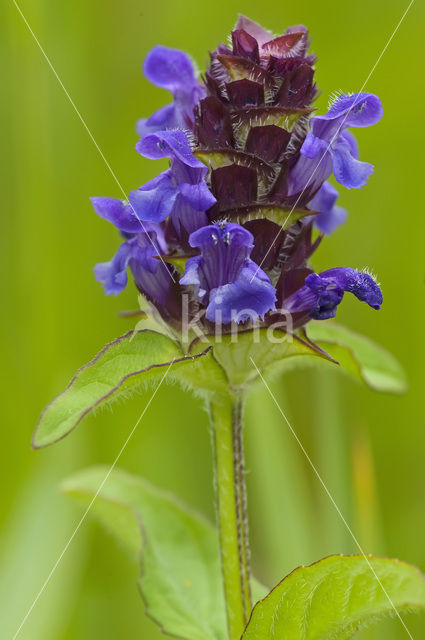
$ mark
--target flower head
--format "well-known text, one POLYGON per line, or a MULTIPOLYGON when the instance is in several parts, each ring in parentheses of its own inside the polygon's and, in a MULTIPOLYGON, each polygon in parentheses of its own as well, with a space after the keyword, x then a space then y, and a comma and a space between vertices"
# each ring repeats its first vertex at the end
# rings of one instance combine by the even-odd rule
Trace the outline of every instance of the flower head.
POLYGON ((213 52, 200 86, 190 59, 180 51, 157 46, 148 54, 144 66, 145 75, 155 84, 172 92, 174 101, 138 125, 141 138, 135 148, 146 159, 168 158, 170 167, 129 194, 129 202, 106 198, 91 199, 97 214, 113 223, 126 239, 111 262, 96 266, 96 276, 103 282, 107 293, 119 293, 127 282, 127 266, 131 269, 139 290, 163 309, 178 309, 183 294, 189 295, 189 310, 205 309, 206 326, 251 320, 266 325, 277 315, 276 304, 294 315, 293 327, 298 327, 310 320, 333 317, 347 290, 377 310, 383 299, 378 285, 369 274, 342 267, 314 274, 308 264, 323 235, 313 236, 313 226, 327 235, 345 220, 347 212, 336 205, 338 193, 327 180, 331 175, 348 188, 363 186, 374 167, 358 160, 357 141, 348 129, 373 125, 383 116, 379 98, 369 93, 339 95, 325 115, 312 115, 317 90, 314 78, 315 55, 310 54, 308 30, 300 24, 277 36, 242 15, 231 34, 231 45, 221 45, 213 52), (171 282, 178 272, 165 263, 185 264, 185 272, 178 285, 171 282))

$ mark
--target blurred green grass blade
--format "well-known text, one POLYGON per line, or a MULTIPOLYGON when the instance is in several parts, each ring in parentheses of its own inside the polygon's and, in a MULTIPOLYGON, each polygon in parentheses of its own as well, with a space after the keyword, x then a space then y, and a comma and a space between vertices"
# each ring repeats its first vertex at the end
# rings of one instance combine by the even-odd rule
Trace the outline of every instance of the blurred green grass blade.
MULTIPOLYGON (((67 448, 49 460, 43 460, 31 474, 24 485, 16 504, 2 532, 0 549, 0 638, 11 639, 18 629, 75 528, 78 520, 56 488, 53 479, 77 462, 78 454, 67 448)), ((85 530, 81 530, 58 566, 45 590, 37 601, 19 633, 19 640, 56 640, 63 637, 70 625, 83 580, 88 548, 88 541, 85 530)))
MULTIPOLYGON (((296 562, 305 562, 313 558, 316 538, 311 534, 315 516, 305 473, 303 455, 289 430, 274 405, 266 394, 264 387, 259 387, 249 396, 245 414, 247 422, 247 465, 250 471, 247 477, 250 495, 255 506, 251 525, 254 539, 258 541, 263 559, 266 563, 268 573, 276 580, 285 572, 289 572, 296 562)), ((285 399, 286 395, 275 383, 274 389, 282 405, 287 406, 285 399)))
MULTIPOLYGON (((321 376, 317 371, 311 372, 314 385, 314 395, 312 399, 315 408, 312 429, 315 446, 314 451, 315 463, 338 507, 348 522, 353 522, 352 514, 351 493, 350 460, 348 448, 348 425, 344 423, 341 399, 340 379, 335 369, 321 376)), ((353 540, 340 516, 326 493, 321 486, 317 483, 317 503, 320 509, 320 526, 323 542, 321 555, 340 553, 349 553, 358 551, 357 547, 353 546, 353 540)))
POLYGON ((425 608, 425 578, 414 566, 396 560, 368 557, 371 568, 363 556, 331 556, 307 567, 299 567, 278 584, 267 597, 255 606, 251 618, 243 635, 243 640, 309 640, 322 640, 326 638, 334 640, 349 640, 357 631, 382 617, 395 615, 394 606, 398 612, 414 611, 425 608))
POLYGON ((309 338, 336 359, 344 369, 376 391, 392 393, 404 393, 407 389, 407 379, 401 366, 392 354, 368 338, 336 323, 328 321, 324 322, 317 321, 307 324, 307 334, 309 338))

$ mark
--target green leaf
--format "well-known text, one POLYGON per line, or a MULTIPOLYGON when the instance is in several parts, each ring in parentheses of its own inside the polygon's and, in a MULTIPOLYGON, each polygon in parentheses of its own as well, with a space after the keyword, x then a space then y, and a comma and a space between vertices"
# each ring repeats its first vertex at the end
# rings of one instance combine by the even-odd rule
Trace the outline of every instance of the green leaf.
MULTIPOLYGON (((138 557, 143 536, 142 565, 142 576, 139 582, 141 594, 146 606, 146 612, 166 633, 191 640, 224 640, 227 636, 218 540, 215 528, 196 512, 170 494, 151 485, 143 479, 115 469, 107 480, 89 511, 121 542, 134 558, 138 557)), ((109 471, 108 467, 95 467, 77 474, 66 481, 63 486, 64 491, 86 504, 91 502, 109 471)), ((264 588, 254 582, 253 591, 258 598, 264 596, 264 588)))
POLYGON ((310 566, 296 569, 274 588, 267 597, 254 607, 250 620, 242 637, 243 640, 349 640, 357 631, 385 615, 395 615, 394 607, 400 612, 425 608, 425 578, 414 566, 396 560, 368 557, 371 568, 363 556, 331 556, 310 566))
POLYGON ((345 370, 374 390, 391 393, 403 393, 407 388, 407 382, 405 374, 401 366, 392 354, 368 338, 354 332, 345 327, 329 321, 323 322, 310 322, 306 329, 309 338, 337 360, 345 370))
MULTIPOLYGON (((224 335, 217 339, 210 338, 213 349, 213 356, 226 373, 229 382, 234 388, 245 387, 259 378, 255 365, 264 373, 277 373, 287 366, 287 362, 302 356, 311 356, 316 358, 333 360, 327 354, 322 352, 313 345, 293 335, 277 329, 253 329, 233 335, 224 335)), ((197 341, 193 342, 190 351, 194 349, 199 350, 201 344, 197 341)))
MULTIPOLYGON (((200 358, 207 356, 209 347, 201 346, 198 352, 185 356, 176 342, 168 336, 149 330, 128 333, 109 344, 92 360, 78 371, 66 389, 49 404, 40 417, 33 439, 33 447, 40 448, 53 443, 66 436, 89 413, 98 407, 107 405, 120 396, 144 385, 152 379, 162 377, 169 367, 169 379, 178 377, 184 367, 190 368, 200 358)), ((213 389, 221 382, 214 377, 209 379, 205 377, 201 379, 205 387, 209 384, 213 389)), ((184 379, 188 384, 192 381, 188 376, 184 379)), ((224 384, 224 376, 222 372, 222 384, 224 384)))

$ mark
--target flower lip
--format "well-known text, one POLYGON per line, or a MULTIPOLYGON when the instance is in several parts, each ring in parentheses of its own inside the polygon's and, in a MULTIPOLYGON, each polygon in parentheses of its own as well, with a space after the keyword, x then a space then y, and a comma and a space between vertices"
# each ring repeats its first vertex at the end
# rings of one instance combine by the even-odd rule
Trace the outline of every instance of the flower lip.
POLYGON ((377 123, 382 117, 383 113, 383 109, 381 101, 375 94, 369 93, 355 93, 353 94, 342 94, 335 99, 328 112, 321 116, 315 116, 315 121, 334 120, 344 117, 344 126, 349 127, 366 127, 377 123))
POLYGON ((179 90, 186 90, 188 85, 190 86, 197 83, 194 67, 189 57, 183 52, 177 49, 170 48, 160 45, 156 45, 146 56, 143 66, 143 72, 147 79, 152 83, 161 88, 167 89, 172 92, 179 90))
POLYGON ((186 134, 180 130, 176 129, 174 130, 164 130, 153 133, 149 133, 138 141, 136 145, 136 151, 148 159, 158 159, 166 157, 173 159, 176 158, 189 167, 205 170, 205 175, 209 170, 193 154, 186 134))

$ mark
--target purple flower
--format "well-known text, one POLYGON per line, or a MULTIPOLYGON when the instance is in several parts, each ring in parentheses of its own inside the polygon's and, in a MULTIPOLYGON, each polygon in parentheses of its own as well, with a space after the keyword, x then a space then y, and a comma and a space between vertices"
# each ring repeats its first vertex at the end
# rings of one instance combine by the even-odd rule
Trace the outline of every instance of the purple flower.
POLYGON ((173 94, 174 102, 156 111, 150 118, 138 120, 137 131, 140 136, 163 129, 188 128, 193 124, 193 109, 204 93, 196 78, 194 67, 189 57, 182 51, 158 45, 149 52, 144 62, 143 71, 148 80, 157 86, 168 90, 173 94))
POLYGON ((189 234, 209 222, 205 212, 216 202, 205 181, 209 169, 193 155, 186 135, 181 130, 171 130, 148 134, 137 143, 136 150, 142 155, 150 159, 155 159, 167 157, 171 159, 171 167, 135 191, 130 192, 129 197, 130 204, 139 220, 154 222, 161 222, 170 216, 176 230, 180 235, 182 227, 189 234))
POLYGON ((332 233, 337 227, 345 222, 347 215, 347 211, 341 207, 334 205, 339 195, 337 191, 329 182, 325 182, 313 198, 308 205, 310 209, 319 212, 314 217, 315 226, 322 232, 326 234, 332 233))
POLYGON ((206 226, 192 233, 189 240, 192 247, 200 249, 201 255, 188 259, 184 277, 180 280, 181 284, 194 285, 198 296, 203 304, 207 306, 206 318, 213 322, 226 324, 232 321, 240 322, 249 319, 255 321, 259 316, 263 319, 265 312, 275 308, 276 292, 267 276, 249 257, 253 248, 253 236, 249 231, 236 224, 221 222, 213 225, 206 226))
POLYGON ((146 233, 139 233, 122 244, 111 261, 97 264, 94 269, 97 280, 103 284, 106 295, 117 295, 127 286, 127 266, 132 270, 138 288, 150 298, 160 304, 165 304, 168 292, 172 282, 170 273, 165 265, 156 257, 160 248, 160 237, 150 224, 146 233))
POLYGON ((382 293, 375 279, 367 273, 344 267, 340 267, 327 270, 319 274, 312 273, 305 278, 304 285, 284 301, 286 311, 293 313, 306 311, 311 318, 322 320, 335 317, 337 308, 343 298, 345 292, 351 292, 360 300, 367 303, 374 309, 379 310, 383 300, 382 293))
POLYGON ((365 127, 376 123, 381 119, 383 112, 382 106, 378 97, 369 93, 360 93, 351 95, 342 95, 337 98, 326 115, 312 117, 310 121, 310 129, 301 148, 301 154, 289 175, 289 195, 300 193, 308 187, 313 194, 333 172, 337 181, 348 188, 359 188, 365 185, 368 178, 373 171, 373 165, 358 160, 358 151, 354 137, 345 128, 350 127, 365 127))

